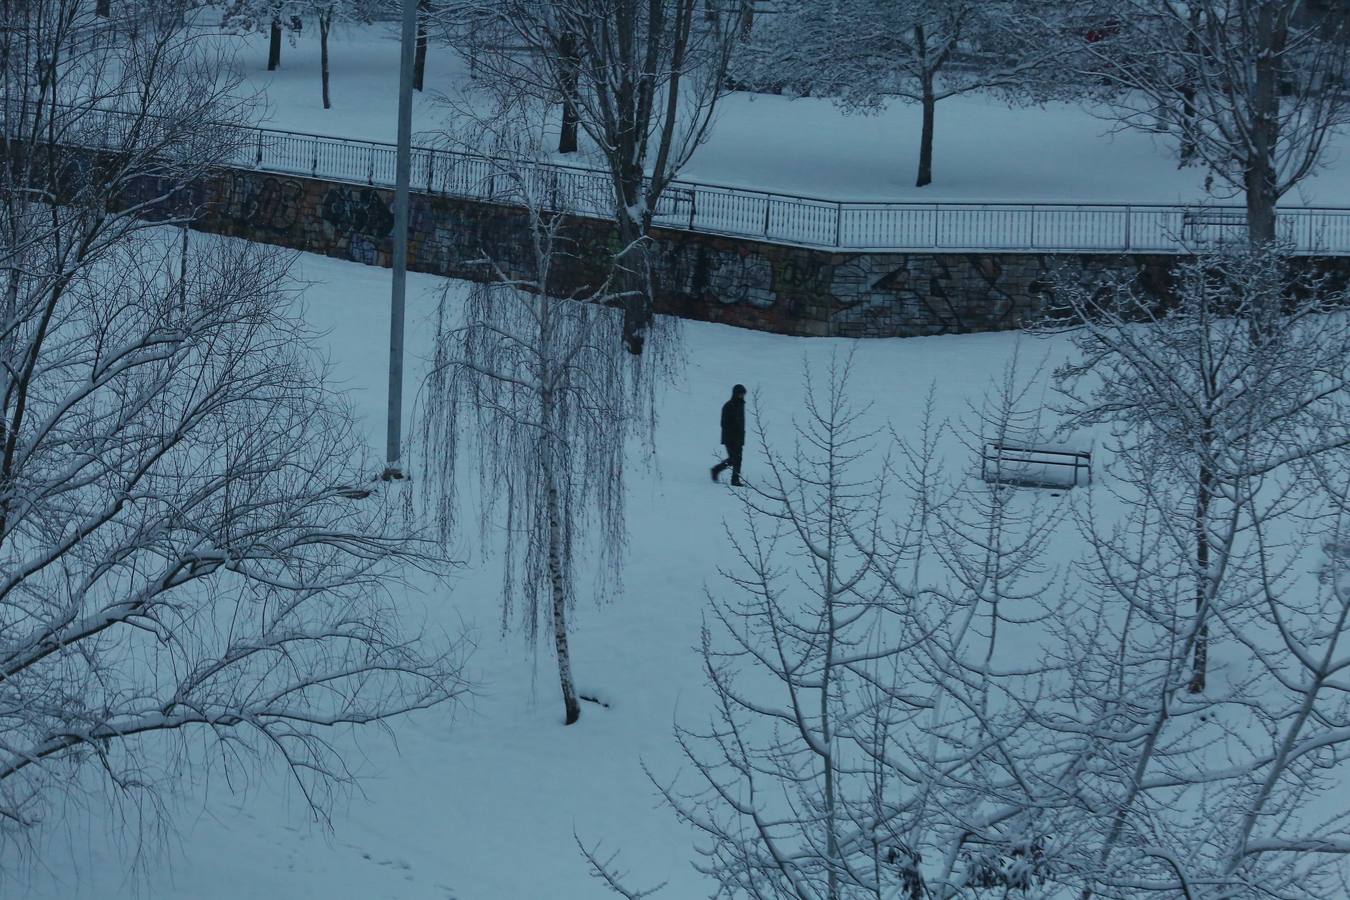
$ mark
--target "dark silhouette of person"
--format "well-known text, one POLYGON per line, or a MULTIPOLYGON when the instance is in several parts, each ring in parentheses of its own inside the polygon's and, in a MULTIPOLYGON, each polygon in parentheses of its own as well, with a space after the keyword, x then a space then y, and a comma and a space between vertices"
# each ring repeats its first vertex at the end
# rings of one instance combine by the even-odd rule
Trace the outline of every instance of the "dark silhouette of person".
POLYGON ((722 471, 730 466, 732 471, 731 486, 741 486, 742 453, 745 440, 745 402, 746 388, 740 384, 733 386, 731 399, 724 404, 721 411, 721 443, 726 447, 727 458, 711 468, 712 480, 717 481, 722 471))

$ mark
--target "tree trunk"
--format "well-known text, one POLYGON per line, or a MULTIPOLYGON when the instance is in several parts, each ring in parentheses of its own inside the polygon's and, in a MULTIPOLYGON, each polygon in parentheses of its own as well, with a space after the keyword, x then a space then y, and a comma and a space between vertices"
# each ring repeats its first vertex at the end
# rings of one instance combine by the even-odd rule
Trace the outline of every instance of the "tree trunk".
POLYGON ((1279 61, 1284 51, 1287 37, 1287 24, 1273 2, 1259 3, 1256 13, 1254 80, 1252 84, 1252 132, 1245 174, 1246 210, 1250 245, 1255 248, 1273 243, 1276 237, 1277 173, 1275 167, 1275 156, 1279 135, 1279 61))
POLYGON ((931 77, 924 77, 922 87, 922 118, 921 141, 916 187, 924 187, 932 182, 932 164, 935 108, 936 104, 931 77))
POLYGON ((1194 131, 1197 111, 1195 103, 1196 91, 1196 71, 1198 64, 1193 58, 1200 50, 1198 33, 1201 23, 1201 8, 1197 3, 1189 12, 1186 48, 1191 57, 1183 60, 1183 82, 1180 89, 1182 97, 1182 116, 1180 140, 1180 166, 1184 167, 1192 163, 1197 153, 1194 131))
POLYGON ((575 97, 578 86, 580 62, 577 53, 576 37, 572 32, 562 34, 559 47, 562 80, 562 114, 558 152, 563 153, 577 152, 578 147, 578 114, 575 97))
POLYGON ((428 31, 429 15, 431 8, 430 0, 419 0, 413 78, 413 88, 419 91, 423 91, 426 59, 428 46, 428 31))
MULTIPOLYGON (((1213 474, 1207 461, 1202 460, 1200 464, 1193 524, 1195 545, 1196 582, 1194 591, 1197 622, 1191 678, 1187 690, 1193 694, 1203 693, 1206 687, 1208 647, 1207 599, 1210 595, 1210 570, 1209 513, 1213 492, 1213 474)), ((1206 438, 1211 435, 1210 428, 1205 425, 1206 438)), ((1213 441, 1202 438, 1207 448, 1213 441)))
POLYGON ((97 0, 96 9, 96 15, 100 17, 109 18, 111 13, 110 8, 111 4, 111 0, 97 0))
POLYGON ((623 295, 623 338, 628 351, 634 355, 641 355, 645 342, 646 331, 652 319, 651 301, 647 268, 646 248, 643 239, 645 231, 641 224, 633 220, 627 210, 619 210, 618 228, 622 249, 617 260, 617 280, 623 295))
POLYGON ((922 120, 920 153, 916 187, 924 187, 932 182, 932 151, 934 119, 936 101, 933 81, 934 69, 930 64, 926 39, 926 32, 923 24, 916 24, 913 30, 916 62, 920 69, 922 120))
POLYGON ((274 18, 271 22, 270 29, 267 71, 275 71, 279 66, 281 51, 281 24, 279 19, 274 18))
POLYGON ((332 20, 331 13, 320 13, 318 20, 321 46, 321 74, 323 107, 327 109, 331 108, 329 84, 329 65, 328 38, 332 20))
POLYGON ((561 537, 562 525, 553 474, 549 472, 547 489, 548 515, 548 563, 552 592, 552 612, 555 647, 565 711, 565 725, 572 725, 580 719, 580 709, 571 671, 566 620, 566 596, 561 561, 561 537))
POLYGON ((840 900, 840 885, 839 872, 841 865, 837 816, 837 802, 833 752, 835 748, 830 702, 832 690, 835 642, 839 634, 839 625, 834 605, 836 581, 835 559, 837 558, 835 517, 838 504, 835 487, 835 460, 832 450, 829 466, 829 484, 826 505, 829 522, 826 533, 825 588, 824 592, 825 614, 824 654, 821 667, 819 708, 820 726, 821 763, 823 770, 823 803, 826 822, 826 856, 829 869, 827 876, 827 900, 840 900))
POLYGON ((186 223, 182 225, 180 256, 180 277, 179 294, 180 312, 186 317, 188 308, 188 295, 187 286, 188 282, 189 228, 186 223))

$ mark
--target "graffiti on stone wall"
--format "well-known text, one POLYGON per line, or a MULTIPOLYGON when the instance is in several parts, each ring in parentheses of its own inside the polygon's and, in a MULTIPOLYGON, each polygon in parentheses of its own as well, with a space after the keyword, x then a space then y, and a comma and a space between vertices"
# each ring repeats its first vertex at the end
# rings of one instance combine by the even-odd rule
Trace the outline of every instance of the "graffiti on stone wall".
MULTIPOLYGON (((1132 273, 1165 293, 1171 260, 1161 258, 1008 254, 842 254, 658 229, 650 257, 659 307, 674 314, 790 333, 862 336, 911 335, 1017 327, 1045 311, 1063 278, 1092 279, 1109 272, 1132 273)), ((219 202, 199 227, 386 266, 393 220, 388 193, 366 187, 236 171, 207 186, 219 202)), ((513 276, 532 277, 534 262, 525 213, 498 205, 422 195, 413 199, 411 260, 416 269, 475 279, 491 276, 485 258, 513 276)), ((568 244, 552 267, 561 293, 600 285, 610 273, 616 246, 613 225, 584 220, 569 224, 568 244)), ((156 195, 150 181, 131 192, 140 203, 156 195)))
POLYGON ((368 264, 377 264, 380 244, 391 235, 394 222, 393 214, 381 193, 375 189, 334 184, 328 188, 321 202, 319 210, 324 225, 332 231, 340 249, 344 242, 347 258, 368 264))
MULTIPOLYGON (((963 288, 967 296, 971 294, 978 305, 981 326, 1020 327, 1022 319, 1032 314, 1028 304, 1032 299, 1026 290, 1026 280, 1004 265, 1000 257, 992 256, 972 256, 963 258, 966 265, 972 270, 974 275, 963 288), (1013 292, 1024 298, 1020 305, 1013 292)), ((958 313, 957 319, 969 318, 968 314, 958 313)))
POLYGON ((207 185, 201 182, 182 183, 179 179, 167 176, 145 175, 133 180, 122 193, 120 206, 124 207, 137 206, 139 217, 154 221, 162 221, 168 219, 195 219, 208 207, 211 198, 207 185))
MULTIPOLYGON (((536 262, 526 219, 519 213, 492 206, 468 206, 415 196, 410 211, 410 236, 413 265, 420 270, 470 278, 483 277, 495 267, 515 277, 534 278, 536 262)), ((559 269, 577 256, 569 244, 560 250, 559 269)))
POLYGON ((453 220, 448 209, 434 203, 423 197, 416 197, 410 206, 410 238, 412 242, 411 252, 419 269, 440 273, 451 273, 462 254, 457 251, 455 236, 462 230, 453 220))
POLYGON ((223 201, 226 215, 233 217, 243 225, 276 235, 291 233, 300 221, 304 203, 304 186, 299 180, 273 176, 262 176, 250 173, 232 173, 226 180, 223 201))
POLYGON ((834 267, 830 290, 836 300, 836 318, 846 332, 862 328, 865 333, 928 333, 961 332, 1016 327, 1043 307, 1043 298, 1029 287, 1043 274, 1041 261, 1031 257, 1003 257, 998 255, 898 254, 857 255, 834 267))
MULTIPOLYGON (((667 237, 657 237, 651 241, 650 256, 654 286, 658 294, 710 300, 725 308, 745 303, 761 310, 773 306, 777 299, 774 287, 774 273, 771 261, 751 247, 739 247, 724 241, 715 245, 686 239, 674 240, 667 237)), ((619 248, 612 235, 604 250, 612 258, 619 248)))
POLYGON ((729 249, 707 247, 699 260, 703 275, 700 286, 719 303, 725 306, 744 304, 760 309, 770 308, 777 302, 778 296, 774 286, 774 268, 767 258, 754 250, 745 248, 729 249))
POLYGON ((894 319, 916 319, 931 311, 910 267, 910 257, 870 254, 856 256, 833 267, 829 289, 836 302, 837 316, 843 320, 859 322, 882 316, 894 319))

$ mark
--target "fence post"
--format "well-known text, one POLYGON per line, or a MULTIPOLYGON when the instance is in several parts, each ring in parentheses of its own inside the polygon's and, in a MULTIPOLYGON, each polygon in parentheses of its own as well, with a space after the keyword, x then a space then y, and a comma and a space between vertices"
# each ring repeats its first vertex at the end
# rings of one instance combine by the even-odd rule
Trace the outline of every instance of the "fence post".
POLYGON ((317 176, 317 170, 319 149, 319 144, 318 140, 311 140, 312 150, 312 164, 311 173, 313 176, 317 176))
POLYGON ((688 223, 688 228, 691 232, 695 230, 695 220, 697 204, 697 189, 691 187, 689 192, 690 202, 690 207, 688 223))
POLYGON ((434 175, 434 148, 428 148, 427 153, 427 194, 433 193, 434 175))
POLYGON ((255 168, 260 168, 262 164, 263 154, 263 133, 262 129, 257 129, 255 168))
POLYGON ((1132 235, 1132 207, 1126 205, 1125 210, 1124 249, 1127 253, 1131 249, 1132 235))
POLYGON ((842 245, 842 215, 843 211, 842 200, 836 203, 836 214, 835 231, 834 246, 839 249, 842 245))
POLYGON ((770 222, 770 217, 772 205, 772 200, 768 195, 764 195, 765 203, 764 228, 763 234, 766 238, 769 236, 770 222))
POLYGON ((368 184, 373 185, 373 180, 375 165, 376 148, 373 146, 368 149, 368 170, 367 174, 368 184))

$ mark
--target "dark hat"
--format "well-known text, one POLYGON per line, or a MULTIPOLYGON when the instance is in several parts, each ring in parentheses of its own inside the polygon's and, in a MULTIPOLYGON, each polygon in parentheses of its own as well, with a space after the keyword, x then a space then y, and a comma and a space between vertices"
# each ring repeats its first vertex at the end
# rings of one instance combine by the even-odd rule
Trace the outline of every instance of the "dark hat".
POLYGON ((747 390, 744 385, 740 384, 735 384, 732 390, 733 396, 746 394, 747 390))

